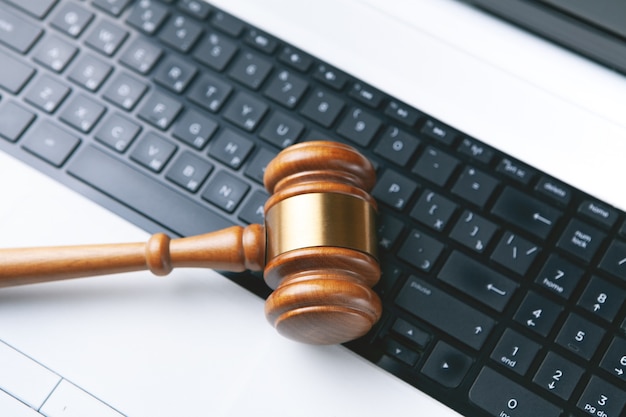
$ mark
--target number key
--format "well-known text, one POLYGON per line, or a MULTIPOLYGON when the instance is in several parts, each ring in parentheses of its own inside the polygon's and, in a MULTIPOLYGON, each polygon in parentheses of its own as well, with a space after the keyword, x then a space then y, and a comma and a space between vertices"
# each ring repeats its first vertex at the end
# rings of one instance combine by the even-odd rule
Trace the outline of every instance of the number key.
POLYGON ((566 321, 556 339, 557 343, 585 359, 589 360, 593 356, 605 333, 604 330, 588 321, 573 313, 566 321))
POLYGON ((606 353, 601 363, 601 367, 619 378, 623 381, 626 381, 626 340, 621 338, 615 338, 606 353))
POLYGON ((534 383, 541 387, 565 400, 569 399, 579 380, 583 373, 583 369, 578 366, 551 352, 549 352, 540 367, 533 379, 534 383))
POLYGON ((626 292, 615 285, 594 276, 591 279, 587 287, 579 300, 578 305, 584 308, 598 316, 608 321, 612 321, 623 304, 626 297, 626 292))
POLYGON ((577 404, 578 408, 590 415, 609 417, 618 417, 626 404, 626 398, 622 389, 613 386, 593 375, 590 381, 577 404))

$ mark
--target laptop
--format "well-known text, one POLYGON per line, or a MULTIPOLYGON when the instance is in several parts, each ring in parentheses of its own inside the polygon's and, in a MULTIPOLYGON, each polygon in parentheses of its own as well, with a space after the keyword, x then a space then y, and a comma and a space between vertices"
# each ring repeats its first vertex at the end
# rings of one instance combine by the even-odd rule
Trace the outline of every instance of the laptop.
MULTIPOLYGON (((181 269, 164 278, 138 272, 0 289, 0 409, 5 416, 153 416, 204 415, 219 416, 262 415, 309 416, 417 415, 456 416, 518 415, 517 398, 508 398, 498 412, 484 405, 447 405, 435 399, 455 391, 432 382, 421 370, 424 362, 419 358, 413 375, 389 372, 403 363, 399 346, 410 345, 397 334, 393 337, 394 345, 382 355, 384 367, 343 346, 309 346, 287 340, 276 333, 263 317, 263 300, 225 275, 209 270, 181 269), (431 384, 431 395, 404 381, 413 377, 431 384)), ((319 0, 315 2, 294 2, 286 0, 215 0, 211 4, 369 84, 373 87, 520 161, 617 209, 626 209, 621 178, 625 178, 626 131, 625 112, 626 80, 625 75, 464 2, 449 0, 319 0)), ((86 189, 68 188, 44 172, 4 152, 0 153, 0 247, 20 247, 146 241, 149 235, 145 220, 123 208, 111 209, 108 202, 86 189)), ((19 2, 5 0, 1 9, 21 14, 19 2)), ((505 375, 516 373, 489 359, 489 368, 505 375)), ((577 416, 589 415, 592 403, 574 407, 577 416)), ((622 391, 619 377, 598 371, 622 391)), ((12 100, 6 91, 1 91, 0 105, 12 100)), ((434 350, 434 343, 419 352, 425 356, 434 350)), ((582 398, 586 387, 580 386, 574 393, 582 398)), ((2 139, 3 149, 14 144, 2 139)), ((467 348, 478 356, 482 350, 467 348)), ((623 306, 616 315, 623 318, 623 306)))

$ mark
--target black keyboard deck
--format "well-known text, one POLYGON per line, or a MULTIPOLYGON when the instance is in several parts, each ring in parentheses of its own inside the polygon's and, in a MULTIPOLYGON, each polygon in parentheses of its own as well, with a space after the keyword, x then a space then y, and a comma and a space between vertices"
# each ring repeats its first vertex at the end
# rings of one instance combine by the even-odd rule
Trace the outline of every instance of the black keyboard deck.
MULTIPOLYGON (((510 157, 262 31, 199 0, 156 1, 144 0, 0 0, 0 148, 152 232, 164 230, 183 237, 232 225, 261 222, 266 193, 262 186, 263 169, 280 149, 296 142, 322 138, 346 142, 358 148, 377 165, 379 179, 373 193, 380 203, 379 234, 383 277, 376 289, 384 301, 384 316, 367 336, 346 345, 350 349, 466 416, 623 416, 626 402, 626 214, 510 157)), ((229 277, 262 297, 268 291, 257 277, 242 273, 229 277)))

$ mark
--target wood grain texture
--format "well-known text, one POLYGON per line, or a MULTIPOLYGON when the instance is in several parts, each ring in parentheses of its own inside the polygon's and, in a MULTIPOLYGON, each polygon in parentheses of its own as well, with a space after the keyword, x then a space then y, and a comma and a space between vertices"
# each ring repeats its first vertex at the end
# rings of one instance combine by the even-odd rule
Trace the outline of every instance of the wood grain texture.
POLYGON ((163 234, 155 234, 146 243, 137 243, 0 250, 0 287, 149 269, 157 275, 166 275, 175 267, 201 267, 227 271, 264 270, 264 280, 275 290, 266 303, 266 316, 281 334, 298 341, 316 344, 343 343, 366 334, 381 316, 381 301, 371 288, 379 281, 380 269, 376 256, 375 219, 376 203, 369 193, 376 181, 373 165, 351 147, 336 143, 319 141, 295 145, 282 151, 266 168, 265 183, 271 195, 265 206, 265 213, 276 205, 293 206, 284 202, 310 193, 333 194, 333 198, 320 198, 318 206, 304 205, 301 210, 277 210, 282 214, 275 216, 266 216, 266 225, 236 226, 200 236, 172 239, 163 234), (271 254, 271 259, 266 259, 266 229, 283 225, 290 230, 297 222, 314 222, 308 229, 313 236, 323 226, 325 239, 298 239, 298 245, 271 254), (369 244, 364 246, 357 242, 331 236, 336 231, 368 231, 362 236, 369 244), (352 215, 352 205, 343 202, 357 199, 361 211, 371 213, 366 216, 352 215), (355 222, 346 229, 345 222, 355 222), (289 216, 289 222, 279 218, 289 216))

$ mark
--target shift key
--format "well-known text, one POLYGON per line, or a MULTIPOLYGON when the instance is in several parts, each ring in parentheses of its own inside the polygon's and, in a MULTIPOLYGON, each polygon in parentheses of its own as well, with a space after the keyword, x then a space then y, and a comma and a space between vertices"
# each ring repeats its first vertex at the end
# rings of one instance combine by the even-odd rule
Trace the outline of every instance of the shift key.
POLYGON ((421 319, 477 350, 481 348, 494 326, 496 322, 490 317, 464 303, 431 284, 412 276, 407 281, 395 300, 397 305, 421 319))

